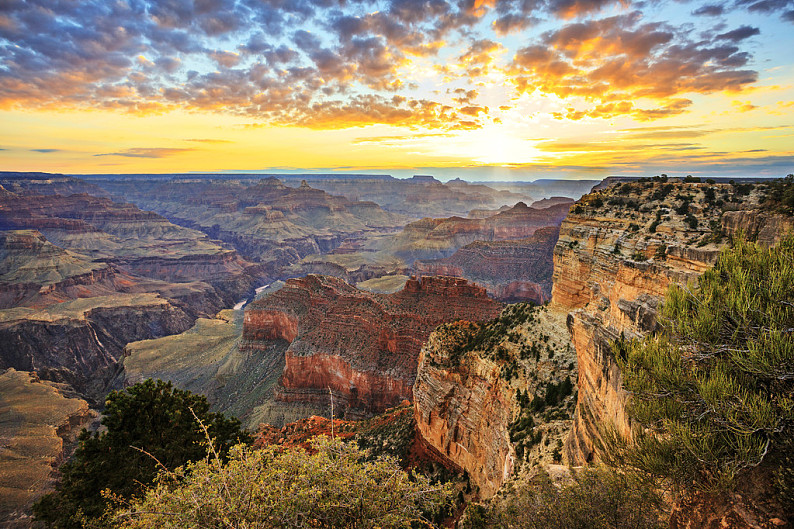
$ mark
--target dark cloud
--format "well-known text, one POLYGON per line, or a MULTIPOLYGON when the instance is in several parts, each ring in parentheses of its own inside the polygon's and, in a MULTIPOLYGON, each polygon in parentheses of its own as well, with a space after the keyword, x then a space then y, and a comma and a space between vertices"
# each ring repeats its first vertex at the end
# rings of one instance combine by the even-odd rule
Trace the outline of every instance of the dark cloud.
POLYGON ((760 34, 760 28, 743 25, 736 29, 728 32, 717 35, 716 39, 725 40, 729 40, 734 42, 738 42, 747 38, 760 34))
POLYGON ((45 153, 49 153, 60 152, 61 150, 62 149, 48 148, 38 148, 36 149, 30 149, 30 152, 45 153))
POLYGON ((724 5, 711 4, 713 5, 705 5, 700 7, 692 12, 693 15, 700 16, 717 16, 722 15, 725 11, 724 5))

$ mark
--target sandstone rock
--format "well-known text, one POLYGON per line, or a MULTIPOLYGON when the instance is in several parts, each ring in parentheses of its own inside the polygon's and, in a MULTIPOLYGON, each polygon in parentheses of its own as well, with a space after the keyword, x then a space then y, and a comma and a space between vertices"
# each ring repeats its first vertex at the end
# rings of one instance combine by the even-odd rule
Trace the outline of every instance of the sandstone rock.
POLYGON ((483 325, 461 322, 441 326, 434 331, 420 353, 420 363, 413 391, 418 434, 425 444, 455 467, 467 472, 482 499, 490 498, 521 464, 551 463, 570 427, 574 398, 566 394, 553 416, 542 417, 540 408, 533 410, 528 407, 534 396, 544 400, 544 389, 576 374, 573 349, 564 326, 564 314, 550 312, 546 308, 518 309, 521 317, 511 316, 510 310, 515 310, 516 305, 507 307, 499 320, 483 325))
POLYGON ((612 426, 624 435, 630 435, 631 425, 624 408, 627 397, 609 344, 622 334, 628 338, 642 335, 655 329, 658 309, 669 285, 696 281, 699 275, 714 264, 729 235, 740 229, 768 244, 778 240, 792 225, 792 219, 759 211, 760 192, 758 188, 748 196, 738 196, 730 184, 715 184, 646 182, 622 183, 616 180, 581 199, 561 226, 559 240, 554 251, 554 280, 551 300, 554 307, 569 313, 568 324, 577 353, 579 369, 579 397, 574 425, 566 446, 567 455, 572 462, 578 464, 598 458, 597 446, 602 427, 612 426), (722 207, 706 203, 705 190, 709 188, 735 210, 723 211, 722 207), (695 228, 679 210, 685 196, 690 198, 688 211, 699 210, 695 228))
POLYGON ((511 302, 526 301, 541 304, 549 300, 551 295, 553 264, 553 254, 559 231, 557 227, 539 228, 531 237, 522 239, 486 242, 480 241, 469 244, 460 249, 448 258, 414 262, 414 269, 421 275, 445 275, 463 277, 484 286, 491 295, 500 301, 511 302))
POLYGON ((291 343, 285 355, 286 363, 276 393, 277 399, 285 402, 314 403, 326 406, 330 400, 329 387, 333 392, 335 404, 340 413, 354 416, 382 411, 411 396, 419 350, 432 329, 440 323, 457 319, 476 320, 489 319, 498 313, 500 305, 488 298, 483 288, 455 278, 436 278, 408 279, 403 290, 392 294, 372 294, 359 290, 336 278, 310 275, 304 278, 288 280, 282 289, 250 305, 246 310, 243 337, 245 346, 249 347, 285 339, 291 343))

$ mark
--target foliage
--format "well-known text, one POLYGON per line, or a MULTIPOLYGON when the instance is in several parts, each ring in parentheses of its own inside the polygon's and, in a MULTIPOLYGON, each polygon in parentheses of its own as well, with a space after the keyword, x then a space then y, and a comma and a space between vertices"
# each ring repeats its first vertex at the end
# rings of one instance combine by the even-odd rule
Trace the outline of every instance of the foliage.
POLYGON ((767 202, 773 207, 778 210, 788 214, 794 214, 794 174, 788 174, 785 178, 772 181, 768 184, 767 198, 767 202))
POLYGON ((734 247, 724 250, 715 266, 701 277, 697 288, 672 287, 668 292, 663 309, 663 332, 640 342, 617 341, 614 349, 626 389, 632 394, 628 413, 644 428, 638 429, 632 446, 619 450, 617 459, 685 488, 718 489, 731 487, 737 474, 781 452, 785 440, 791 437, 794 423, 794 247, 794 237, 790 236, 775 248, 766 249, 740 239, 734 240, 734 247))
POLYGON ((474 516, 469 517, 464 527, 471 529, 492 528, 555 529, 661 529, 664 525, 660 519, 662 500, 649 483, 645 482, 636 475, 601 469, 588 469, 573 473, 573 482, 558 490, 547 474, 542 474, 532 482, 522 485, 516 491, 485 509, 472 509, 474 516))
POLYGON ((206 425, 219 453, 226 453, 230 446, 241 441, 250 442, 248 434, 241 432, 239 420, 225 418, 222 414, 210 413, 206 397, 173 388, 172 384, 150 379, 121 391, 114 391, 108 395, 102 423, 107 431, 92 434, 85 430, 80 434, 78 447, 72 459, 61 467, 62 480, 56 491, 43 497, 34 507, 35 517, 51 527, 62 528, 84 527, 100 521, 111 502, 102 491, 107 491, 119 500, 127 500, 142 492, 142 486, 151 483, 157 474, 158 465, 173 468, 205 457, 207 449, 205 434, 197 419, 206 425))
POLYGON ((257 451, 241 445, 232 448, 228 461, 215 457, 189 464, 171 473, 161 473, 155 486, 148 490, 145 497, 119 516, 123 528, 182 529, 213 527, 246 528, 371 528, 412 527, 412 523, 429 526, 426 515, 439 510, 452 496, 450 486, 433 486, 425 476, 403 472, 393 458, 364 461, 366 453, 340 440, 321 437, 314 440, 312 453, 301 449, 283 450, 270 446, 257 451))

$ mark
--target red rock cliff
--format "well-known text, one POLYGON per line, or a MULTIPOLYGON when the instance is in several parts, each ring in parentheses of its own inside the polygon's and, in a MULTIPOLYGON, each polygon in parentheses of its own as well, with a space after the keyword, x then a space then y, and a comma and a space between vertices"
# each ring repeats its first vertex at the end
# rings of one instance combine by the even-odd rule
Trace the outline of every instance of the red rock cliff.
POLYGON ((488 298, 484 289, 463 279, 438 277, 409 280, 402 291, 392 294, 373 294, 361 291, 336 278, 310 275, 303 278, 288 280, 284 288, 250 305, 246 312, 243 337, 249 347, 275 339, 284 339, 292 342, 286 353, 286 363, 276 393, 278 399, 284 401, 327 403, 329 399, 328 387, 333 391, 336 409, 352 415, 381 411, 411 397, 420 349, 432 330, 441 323, 458 319, 487 320, 499 313, 500 304, 488 298))

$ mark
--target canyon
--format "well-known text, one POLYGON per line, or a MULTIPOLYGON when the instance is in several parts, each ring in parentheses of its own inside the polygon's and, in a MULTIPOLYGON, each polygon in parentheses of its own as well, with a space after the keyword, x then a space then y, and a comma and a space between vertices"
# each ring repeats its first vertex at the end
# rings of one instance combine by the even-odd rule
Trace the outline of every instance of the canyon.
POLYGON ((502 302, 529 302, 540 305, 551 299, 553 259, 553 254, 559 233, 559 228, 551 226, 538 229, 531 237, 498 241, 478 241, 465 245, 450 256, 445 258, 414 262, 413 269, 420 275, 444 275, 462 277, 485 287, 489 294, 502 302))
POLYGON ((532 208, 520 201, 511 208, 485 218, 463 218, 459 217, 441 218, 426 218, 407 225, 401 232, 388 241, 389 249, 392 253, 409 263, 419 260, 440 259, 450 256, 461 247, 476 241, 501 241, 511 239, 520 239, 530 237, 540 228, 558 226, 568 213, 569 203, 564 203, 545 208, 532 208))
MULTIPOLYGON (((28 396, 29 412, 0 398, 0 412, 25 417, 0 428, 2 439, 23 439, 18 424, 34 429, 40 404, 58 412, 48 423, 56 426, 38 470, 49 488, 52 467, 66 455, 77 428, 90 424, 105 392, 155 377, 207 396, 213 409, 236 416, 264 442, 299 446, 315 433, 328 431, 332 408, 335 428, 351 439, 368 430, 369 441, 384 450, 396 446, 384 431, 399 429, 399 457, 426 461, 465 476, 473 488, 466 500, 489 500, 513 480, 545 465, 598 463, 605 424, 629 438, 633 427, 626 413, 627 397, 611 349, 612 340, 645 336, 657 328, 661 302, 669 285, 693 282, 714 263, 731 236, 741 233, 768 246, 794 228, 793 218, 764 209, 763 185, 666 181, 661 179, 609 179, 574 203, 557 192, 585 185, 548 187, 539 202, 506 204, 531 187, 507 186, 504 193, 479 185, 417 177, 405 183, 372 176, 374 188, 357 190, 348 177, 282 178, 97 177, 86 180, 63 175, 0 175, 0 387, 28 396), (399 197, 384 205, 366 201, 401 188, 427 192, 448 217, 413 220, 422 207, 399 197), (254 298, 254 287, 270 285, 254 298)), ((0 515, 25 522, 32 496, 13 490, 14 501, 0 515)), ((717 521, 742 515, 742 502, 707 514, 717 521)), ((680 506, 678 520, 704 515, 703 503, 680 506)))

